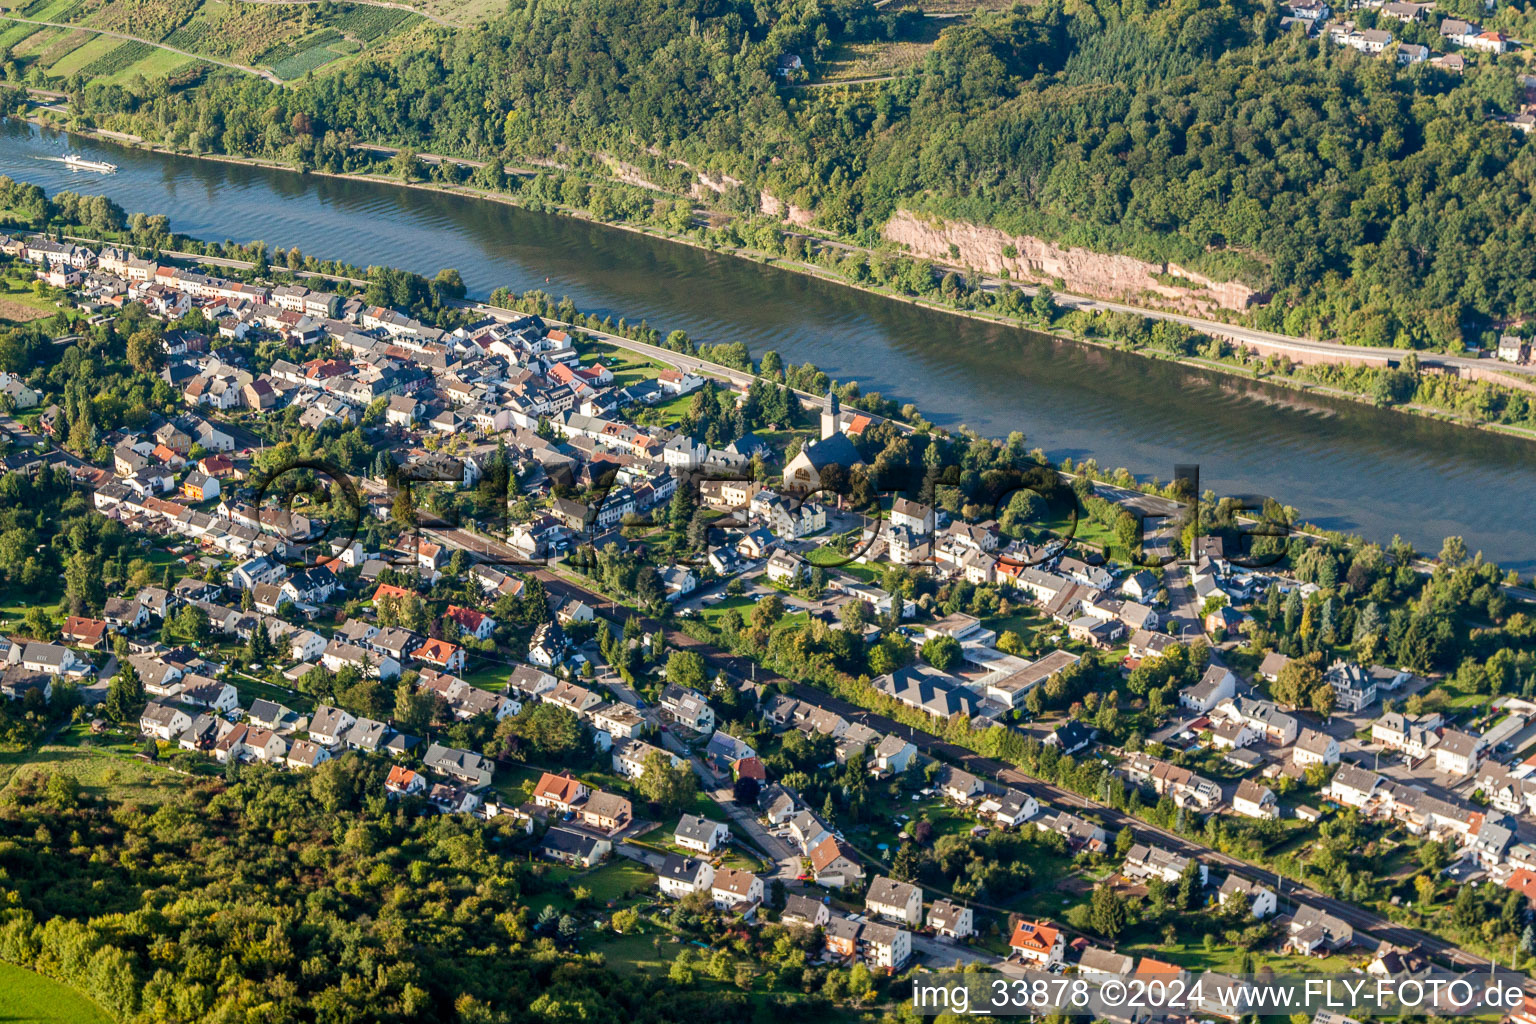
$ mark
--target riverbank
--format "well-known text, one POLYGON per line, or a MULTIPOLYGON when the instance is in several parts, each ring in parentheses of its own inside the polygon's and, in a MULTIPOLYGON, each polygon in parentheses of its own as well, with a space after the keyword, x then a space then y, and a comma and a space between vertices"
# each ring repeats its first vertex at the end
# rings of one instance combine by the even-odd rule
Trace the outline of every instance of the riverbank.
MULTIPOLYGON (((1332 387, 1280 370, 1297 362, 1286 357, 1270 358, 1262 367, 1199 355, 1181 355, 1164 349, 1093 335, 1090 329, 1101 313, 1124 309, 1148 320, 1169 319, 1233 347, 1244 343, 1223 333, 1252 331, 1212 322, 1209 334, 1189 325, 1193 319, 1153 309, 1126 307, 1083 296, 1057 295, 1058 308, 1076 305, 1082 312, 1068 312, 1054 319, 1087 319, 1089 330, 1076 330, 1032 316, 967 308, 871 283, 851 280, 848 276, 808 259, 798 259, 743 245, 729 245, 654 225, 602 220, 579 208, 546 200, 527 202, 513 194, 468 185, 406 180, 369 173, 304 170, 279 161, 214 154, 191 154, 148 142, 127 143, 119 133, 94 128, 74 130, 73 134, 166 157, 182 158, 367 184, 383 184, 428 193, 493 202, 518 209, 557 214, 576 221, 729 256, 917 307, 1002 327, 1034 331, 1054 341, 1124 352, 1205 372, 1268 383, 1287 390, 1329 397, 1525 440, 1536 440, 1536 430, 1439 406, 1413 402, 1380 405, 1368 391, 1332 387)), ((1296 339, 1294 345, 1309 346, 1301 360, 1345 365, 1407 357, 1407 351, 1384 355, 1374 350, 1342 345, 1339 352, 1314 352, 1310 346, 1331 345, 1296 339)), ((1460 364, 1480 362, 1419 353, 1424 361, 1444 360, 1441 368, 1456 376, 1459 387, 1471 387, 1463 375, 1487 375, 1505 369, 1487 359, 1469 370, 1460 364)), ((846 254, 874 255, 876 251, 808 233, 798 233, 804 244, 824 247, 846 254)), ((1536 389, 1536 384, 1512 379, 1508 385, 1488 382, 1508 402, 1522 390, 1536 389)), ((33 116, 25 120, 50 130, 70 131, 45 118, 33 116)), ((1030 295, 1033 289, 1023 288, 1021 294, 1030 295)), ((1512 370, 1498 374, 1507 378, 1512 370)))

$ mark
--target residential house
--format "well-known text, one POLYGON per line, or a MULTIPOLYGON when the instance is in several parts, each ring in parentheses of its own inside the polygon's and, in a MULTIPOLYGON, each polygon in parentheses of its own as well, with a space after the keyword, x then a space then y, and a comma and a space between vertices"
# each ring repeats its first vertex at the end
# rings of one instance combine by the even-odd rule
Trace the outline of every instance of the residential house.
POLYGON ((1444 725, 1444 718, 1437 711, 1414 716, 1398 712, 1389 712, 1372 723, 1371 736, 1372 741, 1386 748, 1400 751, 1414 759, 1424 758, 1440 741, 1439 729, 1444 725))
MULTIPOLYGON (((668 853, 658 871, 658 885, 664 894, 674 898, 680 898, 698 892, 708 892, 713 888, 715 873, 713 866, 706 860, 685 857, 675 853, 668 853)), ((788 897, 792 900, 805 897, 788 897)))
POLYGON ((1327 789, 1327 795, 1345 806, 1363 808, 1374 799, 1383 781, 1382 777, 1374 773, 1348 763, 1343 763, 1334 774, 1327 789))
POLYGON ((1272 889, 1232 873, 1227 876, 1219 890, 1219 904, 1224 905, 1230 900, 1242 898, 1247 901, 1253 917, 1262 919, 1276 912, 1278 905, 1276 892, 1272 889))
POLYGON ((794 894, 789 894, 780 917, 781 923, 801 927, 815 928, 827 926, 830 921, 830 912, 826 904, 820 900, 794 894))
POLYGON ((762 902, 764 894, 763 880, 752 872, 723 866, 716 871, 711 888, 711 897, 716 907, 723 910, 731 910, 738 913, 749 912, 762 902))
POLYGON ((1476 771, 1486 752, 1483 737, 1474 737, 1460 730, 1448 728, 1442 731, 1440 741, 1433 749, 1436 770, 1452 776, 1467 776, 1476 771))
POLYGON ((1312 954, 1319 951, 1336 952, 1353 944, 1354 938, 1352 926, 1341 919, 1309 904, 1299 903, 1288 925, 1287 948, 1300 954, 1312 954))
POLYGON ((1361 711, 1377 699, 1377 680, 1373 675, 1358 665, 1337 659, 1325 673, 1324 679, 1333 689, 1335 696, 1335 706, 1340 710, 1353 713, 1361 711))
POLYGON ((909 883, 897 881, 882 875, 877 875, 872 879, 866 897, 865 907, 870 913, 891 919, 901 921, 915 928, 922 925, 923 897, 922 889, 909 883))
POLYGON ((177 707, 151 701, 140 715, 140 728, 142 733, 165 742, 170 742, 191 726, 192 717, 177 707))
POLYGON ((487 759, 470 751, 456 749, 437 743, 432 743, 423 758, 423 763, 428 769, 453 778, 474 788, 482 787, 492 782, 493 766, 487 759))
POLYGON ((357 721, 356 716, 334 706, 323 704, 316 708, 309 725, 309 733, 311 740, 327 748, 333 748, 341 743, 343 737, 357 721))
POLYGON ((427 779, 421 774, 399 765, 393 765, 390 769, 385 785, 386 793, 390 798, 419 794, 427 788, 427 779))
POLYGON ((715 715, 702 693, 669 682, 660 695, 660 706, 674 721, 696 733, 709 733, 715 729, 715 715))
POLYGON ((816 883, 831 888, 839 888, 856 884, 863 879, 864 872, 852 850, 847 847, 830 834, 825 834, 807 851, 816 883))
POLYGON ((1024 963, 1046 968, 1062 962, 1065 946, 1064 937, 1060 930, 1042 922, 1021 921, 1016 924, 1010 940, 1011 949, 1024 963))
POLYGON ((1231 671, 1223 666, 1212 664, 1206 670, 1198 682, 1180 691, 1180 704, 1187 709, 1204 714, 1210 711, 1220 702, 1234 697, 1236 690, 1236 677, 1231 671))
POLYGON ((1201 886, 1207 883, 1208 873, 1204 862, 1197 861, 1158 846, 1138 843, 1132 846, 1122 867, 1122 872, 1126 877, 1139 879, 1156 877, 1172 884, 1177 884, 1191 864, 1196 865, 1201 886))
POLYGON ((612 844, 610 840, 560 826, 554 826, 547 831, 540 842, 540 851, 543 856, 572 867, 593 867, 612 851, 612 844))
POLYGON ((1239 783, 1232 800, 1232 809, 1239 815, 1256 818, 1277 819, 1280 813, 1278 799, 1273 791, 1251 779, 1243 779, 1239 783))
POLYGON ((875 968, 891 971, 901 967, 911 956, 911 935, 907 930, 875 922, 864 922, 859 929, 858 938, 859 951, 866 963, 875 968))
POLYGON ((1329 734, 1311 728, 1301 730, 1292 752, 1292 763, 1302 767, 1317 765, 1331 766, 1339 763, 1340 749, 1337 740, 1329 734))
POLYGON ((646 762, 652 755, 662 754, 668 757, 672 767, 681 767, 684 763, 675 755, 671 755, 654 746, 637 739, 616 740, 612 746, 611 757, 613 770, 621 776, 637 779, 643 776, 646 769, 646 762))
POLYGON ((893 733, 884 737, 876 746, 874 752, 875 764, 879 771, 900 774, 907 770, 917 752, 915 745, 893 733))
POLYGON ((974 916, 971 908, 959 905, 947 899, 933 901, 929 909, 927 917, 927 925, 936 934, 955 939, 963 940, 975 934, 974 916))
POLYGON ((313 769, 331 758, 331 752, 326 746, 307 740, 294 740, 283 762, 291 769, 313 769))
POLYGON ((593 791, 579 809, 580 819, 583 825, 591 829, 612 835, 628 828, 633 819, 631 801, 619 795, 602 791, 593 791))
POLYGON ((689 850, 711 854, 730 840, 730 828, 725 824, 690 814, 683 814, 675 829, 674 840, 677 845, 689 850))
POLYGON ((590 796, 591 791, 588 786, 568 773, 557 774, 545 772, 537 782, 533 792, 533 802, 537 807, 553 809, 561 813, 572 812, 590 796))

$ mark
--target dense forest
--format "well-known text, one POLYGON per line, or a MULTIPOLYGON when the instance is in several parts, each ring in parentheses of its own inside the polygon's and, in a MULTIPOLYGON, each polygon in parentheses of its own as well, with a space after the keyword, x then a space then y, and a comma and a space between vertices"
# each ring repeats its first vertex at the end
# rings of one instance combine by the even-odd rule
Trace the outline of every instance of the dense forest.
POLYGON ((508 847, 516 833, 445 815, 417 818, 382 799, 383 763, 347 757, 305 776, 276 774, 262 767, 190 787, 167 781, 160 804, 110 802, 85 792, 69 774, 33 775, 11 787, 15 796, 0 807, 0 857, 7 907, 0 915, 0 958, 57 977, 88 993, 121 1021, 411 1021, 517 1022, 530 1020, 665 1022, 705 1018, 745 1024, 784 1012, 772 1001, 676 980, 618 975, 564 933, 557 939, 526 908, 531 899, 552 884, 508 847))
MULTIPOLYGON (((358 139, 492 161, 482 168, 445 171, 488 187, 515 188, 504 168, 540 162, 606 175, 613 157, 628 162, 661 188, 682 196, 705 171, 719 187, 695 191, 723 212, 755 212, 761 191, 814 212, 819 227, 870 243, 894 209, 915 207, 1099 249, 1178 263, 1273 292, 1274 300, 1253 314, 1258 326, 1353 341, 1442 348, 1461 345, 1465 330, 1536 311, 1531 195, 1536 163, 1523 137, 1498 120, 1520 109, 1522 56, 1476 54, 1462 76, 1425 64, 1404 67, 1280 28, 1280 7, 1250 0, 1045 2, 978 14, 948 26, 917 68, 860 90, 805 88, 775 76, 778 58, 795 53, 811 70, 840 44, 905 38, 916 14, 878 12, 868 1, 804 4, 770 0, 570 0, 564 3, 515 3, 482 28, 440 31, 433 46, 360 62, 290 88, 221 72, 181 90, 164 81, 71 85, 86 122, 127 129, 189 149, 276 157, 334 171, 366 159, 348 147, 358 139)), ((1486 15, 1476 0, 1453 0, 1436 11, 1521 31, 1529 19, 1520 7, 1486 15)), ((1439 43, 1433 23, 1398 28, 1401 37, 1439 43)), ((25 60, 9 59, 6 75, 26 78, 25 60)))

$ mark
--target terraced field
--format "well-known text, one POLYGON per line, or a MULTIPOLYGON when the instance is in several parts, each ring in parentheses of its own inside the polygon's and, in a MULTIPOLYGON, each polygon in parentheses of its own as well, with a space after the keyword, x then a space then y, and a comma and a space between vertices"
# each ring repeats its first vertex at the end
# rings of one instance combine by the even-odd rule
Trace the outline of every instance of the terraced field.
POLYGON ((164 49, 154 48, 152 52, 135 63, 114 74, 106 76, 103 80, 109 83, 116 84, 128 81, 136 75, 142 75, 147 79, 165 77, 196 62, 195 58, 190 58, 164 49))
POLYGON ((109 37, 96 36, 88 37, 86 42, 52 64, 51 73, 56 76, 65 77, 72 75, 117 47, 122 41, 109 37))
POLYGON ((239 65, 269 69, 281 80, 294 80, 324 69, 331 70, 359 54, 379 50, 394 52, 414 44, 405 39, 427 21, 409 11, 342 2, 324 5, 228 0, 36 0, 10 12, 33 21, 81 26, 81 31, 0 21, 0 45, 26 66, 41 68, 48 79, 61 82, 79 74, 93 81, 122 83, 138 75, 161 77, 187 67, 194 59, 155 44, 239 65), (130 41, 100 34, 109 31, 134 38, 130 41))

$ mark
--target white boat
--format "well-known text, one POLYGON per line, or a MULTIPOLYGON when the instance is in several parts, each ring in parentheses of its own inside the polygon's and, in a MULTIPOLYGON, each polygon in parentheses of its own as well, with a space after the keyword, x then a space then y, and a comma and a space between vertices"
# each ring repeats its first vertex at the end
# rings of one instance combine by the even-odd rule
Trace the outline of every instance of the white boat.
POLYGON ((107 174, 114 173, 118 170, 117 165, 102 161, 89 160, 77 154, 70 153, 63 156, 63 162, 72 169, 94 171, 107 174))

